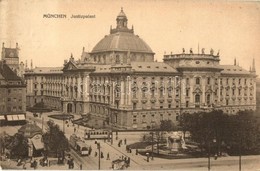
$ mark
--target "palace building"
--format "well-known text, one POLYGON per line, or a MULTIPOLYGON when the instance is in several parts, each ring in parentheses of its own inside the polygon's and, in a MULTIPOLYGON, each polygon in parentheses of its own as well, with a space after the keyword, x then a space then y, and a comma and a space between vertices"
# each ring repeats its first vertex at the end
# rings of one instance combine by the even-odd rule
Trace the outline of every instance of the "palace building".
POLYGON ((214 109, 222 109, 224 112, 232 114, 238 112, 239 110, 256 109, 256 74, 254 61, 251 69, 248 71, 237 65, 235 60, 233 65, 220 65, 220 56, 218 52, 216 55, 212 49, 207 54, 203 48, 200 53, 196 54, 191 49, 186 53, 184 48, 182 54, 166 54, 163 58, 163 62, 157 62, 154 58, 155 54, 146 42, 138 36, 134 34, 134 28, 128 29, 128 19, 122 9, 116 20, 117 25, 115 29, 110 28, 110 34, 106 36, 98 42, 91 52, 85 52, 84 47, 80 60, 75 60, 72 54, 69 61, 64 60, 64 67, 48 68, 40 67, 30 70, 25 73, 25 77, 27 84, 27 106, 32 106, 36 103, 43 102, 54 109, 60 110, 64 113, 68 113, 86 115, 91 123, 103 121, 107 124, 111 124, 115 127, 121 129, 145 129, 160 124, 160 120, 169 119, 177 123, 179 118, 182 113, 187 112, 192 113, 200 111, 210 111, 214 109))

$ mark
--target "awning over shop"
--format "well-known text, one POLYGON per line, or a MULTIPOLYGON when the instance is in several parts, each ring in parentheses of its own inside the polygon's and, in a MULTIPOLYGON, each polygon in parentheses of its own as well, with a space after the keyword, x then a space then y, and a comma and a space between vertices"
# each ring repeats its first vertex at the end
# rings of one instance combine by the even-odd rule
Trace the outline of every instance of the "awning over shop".
POLYGON ((7 115, 7 120, 10 121, 14 121, 25 120, 25 115, 23 114, 20 114, 16 115, 7 115))
POLYGON ((21 120, 25 120, 25 115, 24 114, 20 114, 18 115, 17 115, 20 121, 21 120))
POLYGON ((5 120, 5 116, 4 115, 0 115, 0 120, 5 120))
POLYGON ((18 121, 19 119, 17 115, 12 115, 13 119, 13 121, 18 121))
POLYGON ((31 139, 34 146, 36 150, 39 150, 44 148, 44 145, 40 138, 37 139, 33 138, 31 139))
POLYGON ((7 119, 8 121, 12 121, 13 119, 12 115, 7 115, 7 119))

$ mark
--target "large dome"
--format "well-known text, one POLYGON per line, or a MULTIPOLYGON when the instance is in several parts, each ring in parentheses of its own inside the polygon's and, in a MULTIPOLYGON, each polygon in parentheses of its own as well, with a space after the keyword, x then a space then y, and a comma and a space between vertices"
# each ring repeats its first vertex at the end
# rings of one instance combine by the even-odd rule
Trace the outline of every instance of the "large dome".
POLYGON ((153 53, 153 52, 149 46, 138 36, 133 34, 134 33, 126 32, 118 32, 106 36, 100 41, 97 44, 94 48, 93 47, 92 53, 110 51, 125 51, 138 52, 149 53, 153 53))

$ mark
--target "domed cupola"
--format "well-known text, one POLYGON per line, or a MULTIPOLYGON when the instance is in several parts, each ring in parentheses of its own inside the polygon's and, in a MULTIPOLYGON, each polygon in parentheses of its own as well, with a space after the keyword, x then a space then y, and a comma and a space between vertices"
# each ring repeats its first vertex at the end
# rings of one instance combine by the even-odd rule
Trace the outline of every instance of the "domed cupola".
POLYGON ((90 54, 90 61, 93 61, 93 63, 103 64, 126 63, 129 61, 152 62, 154 59, 154 53, 147 43, 138 36, 134 34, 134 28, 129 29, 127 25, 128 21, 127 17, 122 7, 120 13, 117 15, 116 20, 117 26, 113 29, 111 25, 109 36, 108 34, 95 45, 90 54))
POLYGON ((127 28, 127 22, 128 20, 123 10, 123 8, 121 8, 121 10, 118 16, 117 17, 116 22, 117 20, 117 29, 123 28, 127 28))

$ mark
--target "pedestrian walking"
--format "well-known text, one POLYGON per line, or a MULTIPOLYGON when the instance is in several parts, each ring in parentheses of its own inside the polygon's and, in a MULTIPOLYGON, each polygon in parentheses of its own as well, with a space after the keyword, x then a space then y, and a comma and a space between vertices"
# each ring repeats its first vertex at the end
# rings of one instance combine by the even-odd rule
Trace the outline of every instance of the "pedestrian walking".
POLYGON ((124 140, 124 143, 126 146, 127 142, 126 137, 124 140))
POLYGON ((147 158, 147 162, 149 162, 149 153, 146 153, 147 158))
POLYGON ((80 170, 82 170, 82 164, 80 164, 80 170))
POLYGON ((132 153, 132 149, 130 148, 129 147, 129 152, 132 153))
POLYGON ((107 160, 110 160, 110 156, 108 152, 107 155, 107 160))
POLYGON ((74 127, 74 134, 76 131, 76 127, 74 127))
POLYGON ((101 158, 104 158, 103 152, 101 152, 101 158))
POLYGON ((128 168, 130 165, 130 161, 131 161, 130 157, 128 157, 128 168))
POLYGON ((136 155, 138 155, 138 149, 136 149, 136 155))
POLYGON ((92 147, 90 145, 89 151, 89 155, 91 155, 92 149, 92 147))
POLYGON ((97 153, 98 154, 95 150, 95 157, 97 157, 97 153))

